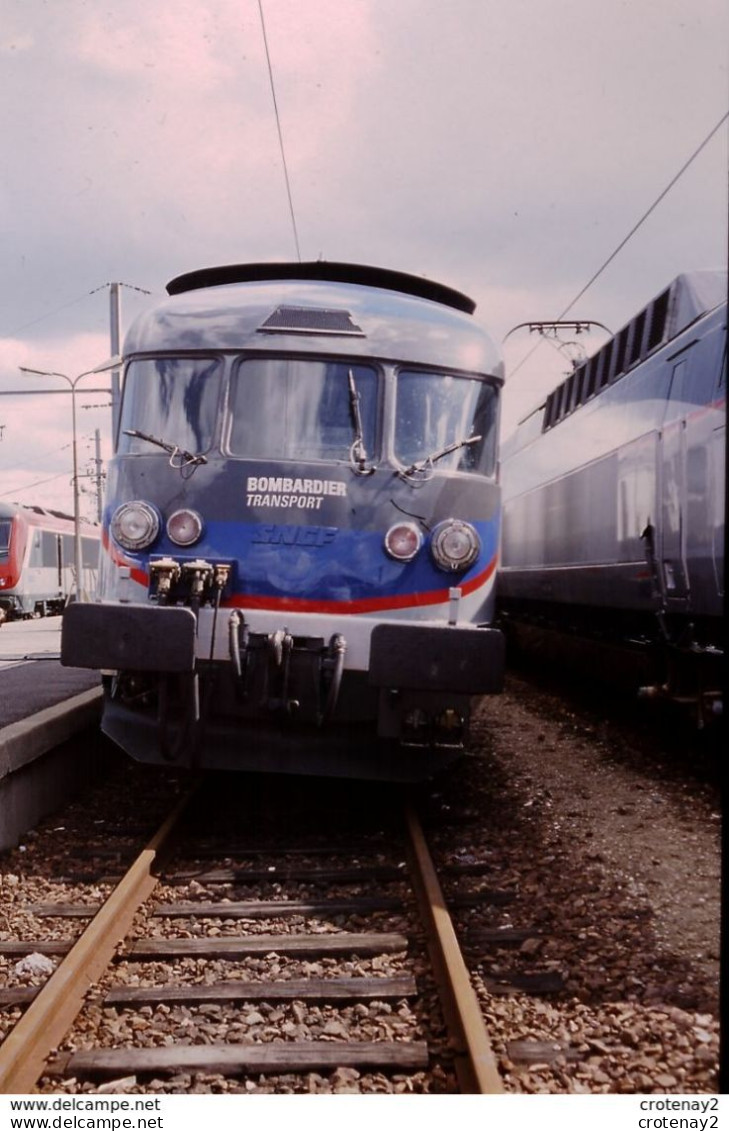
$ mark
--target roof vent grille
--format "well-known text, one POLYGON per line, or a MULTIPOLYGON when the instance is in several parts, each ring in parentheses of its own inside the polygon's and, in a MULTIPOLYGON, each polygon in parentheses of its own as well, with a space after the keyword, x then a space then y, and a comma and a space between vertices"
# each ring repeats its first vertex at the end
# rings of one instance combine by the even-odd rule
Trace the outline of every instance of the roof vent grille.
POLYGON ((352 321, 351 314, 345 310, 318 309, 307 307, 279 306, 259 328, 260 332, 274 332, 365 337, 364 331, 352 321))

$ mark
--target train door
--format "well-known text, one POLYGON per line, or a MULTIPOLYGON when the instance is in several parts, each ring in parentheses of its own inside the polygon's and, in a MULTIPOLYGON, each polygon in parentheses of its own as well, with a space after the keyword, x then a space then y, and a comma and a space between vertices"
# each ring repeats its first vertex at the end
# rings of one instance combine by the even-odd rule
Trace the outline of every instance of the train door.
POLYGON ((41 539, 41 561, 46 581, 46 587, 49 596, 60 596, 62 592, 62 569, 60 535, 47 530, 42 532, 41 539))
POLYGON ((29 540, 26 561, 24 567, 24 592, 33 597, 42 593, 43 583, 42 530, 32 527, 29 532, 32 536, 29 540))
POLYGON ((62 564, 62 585, 64 594, 71 593, 75 586, 75 556, 74 539, 72 535, 68 534, 62 534, 59 539, 60 541, 60 552, 62 564))
POLYGON ((727 381, 727 352, 725 327, 724 334, 723 354, 721 363, 719 385, 715 395, 717 405, 723 406, 722 423, 712 430, 711 475, 714 488, 712 502, 712 553, 717 595, 723 599, 725 584, 725 528, 726 506, 725 498, 726 484, 726 426, 725 422, 727 381))
POLYGON ((689 372, 688 356, 684 354, 673 366, 669 395, 661 441, 661 520, 659 549, 664 590, 668 607, 681 608, 686 604, 689 594, 686 555, 685 503, 686 495, 686 418, 689 372))
POLYGON ((715 487, 713 502, 712 530, 713 542, 712 552, 717 595, 724 596, 725 495, 726 430, 723 425, 712 432, 712 482, 715 487))
POLYGON ((55 556, 58 594, 60 598, 64 592, 63 573, 62 543, 60 535, 54 535, 55 545, 55 556))

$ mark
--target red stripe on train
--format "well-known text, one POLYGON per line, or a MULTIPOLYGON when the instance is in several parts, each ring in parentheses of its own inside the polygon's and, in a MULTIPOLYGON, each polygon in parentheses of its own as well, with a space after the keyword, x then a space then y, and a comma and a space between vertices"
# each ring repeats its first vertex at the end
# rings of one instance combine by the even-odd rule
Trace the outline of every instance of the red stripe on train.
MULTIPOLYGON (((424 607, 445 603, 449 600, 449 588, 434 591, 357 599, 347 601, 237 594, 223 602, 223 607, 306 613, 335 614, 355 614, 391 610, 424 607)), ((147 587, 150 575, 136 567, 111 543, 107 531, 103 531, 102 541, 114 564, 130 567, 132 580, 147 587)), ((486 584, 495 572, 497 561, 496 554, 483 571, 461 586, 462 596, 467 596, 486 584)))
MULTIPOLYGON (((324 600, 256 595, 236 595, 224 602, 224 606, 262 610, 328 614, 358 614, 390 610, 424 607, 445 603, 449 600, 449 588, 426 592, 357 599, 347 601, 324 600)), ((495 555, 482 572, 460 587, 464 597, 485 585, 495 571, 497 559, 495 555)))

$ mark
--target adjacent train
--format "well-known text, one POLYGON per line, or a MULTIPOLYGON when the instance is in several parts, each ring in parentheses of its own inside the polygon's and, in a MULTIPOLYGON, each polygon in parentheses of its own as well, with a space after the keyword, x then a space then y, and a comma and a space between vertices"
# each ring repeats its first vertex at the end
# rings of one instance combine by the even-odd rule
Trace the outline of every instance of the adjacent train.
MULTIPOLYGON (((74 519, 64 513, 35 506, 0 503, 0 625, 6 621, 61 613, 75 586, 74 519)), ((99 528, 87 523, 81 523, 82 589, 89 592, 95 591, 99 554, 99 528)))
POLYGON ((172 280, 165 303, 138 319, 126 338, 124 381, 116 453, 109 466, 98 601, 66 610, 62 640, 62 663, 104 670, 103 730, 137 760, 196 767, 401 780, 424 779, 464 750, 473 697, 502 689, 504 637, 492 625, 500 527, 497 445, 502 362, 491 340, 472 318, 474 303, 460 292, 422 278, 374 267, 320 262, 242 265, 205 269, 172 280))
POLYGON ((727 272, 699 271, 679 276, 592 357, 574 369, 504 446, 502 471, 504 496, 503 567, 499 581, 499 605, 503 622, 521 643, 538 641, 535 630, 542 629, 541 648, 553 629, 575 643, 589 638, 607 646, 624 645, 640 663, 634 669, 648 679, 643 692, 694 701, 701 712, 720 709, 724 652, 724 573, 727 272))

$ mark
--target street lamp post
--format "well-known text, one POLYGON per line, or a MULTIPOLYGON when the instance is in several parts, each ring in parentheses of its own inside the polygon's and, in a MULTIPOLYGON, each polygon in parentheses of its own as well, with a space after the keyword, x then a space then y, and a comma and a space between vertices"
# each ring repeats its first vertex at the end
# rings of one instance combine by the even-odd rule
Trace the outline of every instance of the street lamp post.
POLYGON ((21 372, 36 375, 58 377, 66 381, 70 387, 72 408, 72 436, 74 547, 75 585, 77 600, 83 600, 82 577, 82 554, 80 524, 79 480, 78 473, 76 407, 76 387, 81 378, 119 368, 121 360, 118 356, 100 366, 82 373, 73 378, 56 371, 43 371, 21 366, 21 372))

